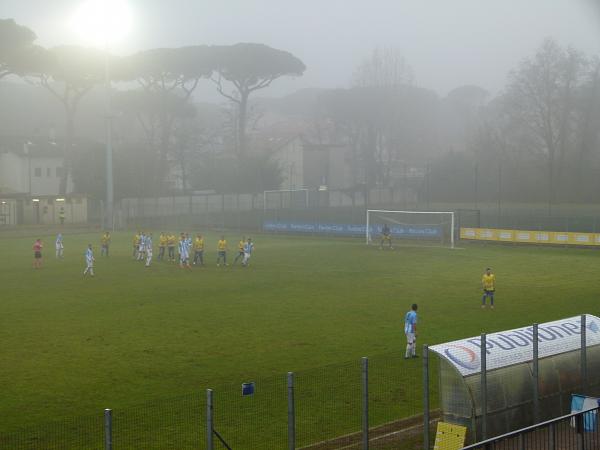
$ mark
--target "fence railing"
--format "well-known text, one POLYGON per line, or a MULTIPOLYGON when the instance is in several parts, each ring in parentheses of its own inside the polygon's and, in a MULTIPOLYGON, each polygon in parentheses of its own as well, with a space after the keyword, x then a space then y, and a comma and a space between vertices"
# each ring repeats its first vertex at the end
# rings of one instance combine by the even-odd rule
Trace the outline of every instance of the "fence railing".
POLYGON ((509 433, 462 448, 464 450, 595 450, 600 448, 600 434, 598 423, 600 407, 588 410, 570 414, 509 433))
POLYGON ((116 408, 93 415, 43 424, 0 434, 0 449, 5 450, 71 450, 92 449, 96 450, 189 449, 231 449, 240 450, 304 449, 319 450, 340 448, 352 445, 357 449, 366 438, 370 449, 398 448, 397 444, 403 437, 399 432, 408 426, 422 426, 422 366, 418 360, 404 360, 402 352, 394 352, 358 360, 269 377, 247 377, 234 383, 212 387, 210 398, 204 389, 196 393, 130 407, 116 408), (253 382, 252 395, 242 395, 243 382, 253 382))
MULTIPOLYGON (((569 232, 600 232, 600 207, 596 205, 556 205, 551 215, 540 205, 524 203, 506 204, 501 211, 494 205, 480 203, 476 208, 467 203, 436 203, 427 204, 411 199, 407 200, 405 195, 388 190, 376 190, 371 193, 368 204, 361 193, 348 193, 340 191, 311 191, 298 202, 289 198, 283 201, 275 194, 275 198, 265 202, 264 194, 209 194, 152 198, 123 198, 116 206, 115 224, 119 228, 142 226, 156 228, 174 226, 207 229, 215 228, 261 230, 264 221, 365 224, 366 208, 429 211, 457 211, 456 226, 569 232)), ((90 213, 91 220, 100 221, 102 208, 96 208, 98 214, 90 213)))

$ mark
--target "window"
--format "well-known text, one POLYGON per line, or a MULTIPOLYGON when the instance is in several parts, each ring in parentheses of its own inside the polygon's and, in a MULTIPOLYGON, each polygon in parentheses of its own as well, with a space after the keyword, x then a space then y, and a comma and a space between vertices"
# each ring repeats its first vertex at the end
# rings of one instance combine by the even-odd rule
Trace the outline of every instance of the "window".
POLYGON ((56 167, 56 177, 59 178, 63 175, 63 172, 62 167, 56 167))
POLYGON ((42 175, 41 176, 42 172, 42 169, 40 168, 35 168, 34 172, 34 176, 37 177, 41 177, 42 175))
POLYGON ((51 168, 47 168, 46 172, 46 176, 49 177, 51 177, 51 168))

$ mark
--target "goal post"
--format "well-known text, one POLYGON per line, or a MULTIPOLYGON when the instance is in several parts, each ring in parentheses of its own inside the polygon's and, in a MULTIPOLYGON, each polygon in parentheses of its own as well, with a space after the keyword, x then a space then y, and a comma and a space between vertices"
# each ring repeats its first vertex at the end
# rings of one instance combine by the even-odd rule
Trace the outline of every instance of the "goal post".
POLYGON ((265 190, 263 193, 263 208, 265 211, 269 209, 302 208, 308 208, 309 204, 309 190, 304 188, 300 189, 265 190), (271 203, 270 199, 274 199, 271 203))
POLYGON ((438 242, 453 249, 455 245, 455 213, 451 211, 407 211, 385 210, 367 210, 366 215, 365 237, 367 245, 371 244, 374 240, 378 242, 384 225, 388 227, 392 238, 401 239, 409 239, 416 241, 438 242))

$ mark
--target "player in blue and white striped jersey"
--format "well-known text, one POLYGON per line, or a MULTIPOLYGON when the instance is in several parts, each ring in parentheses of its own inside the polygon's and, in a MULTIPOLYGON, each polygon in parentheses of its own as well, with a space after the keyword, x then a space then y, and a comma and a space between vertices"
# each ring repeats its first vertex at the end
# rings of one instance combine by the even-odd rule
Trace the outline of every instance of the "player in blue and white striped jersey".
POLYGON ((85 252, 86 268, 83 273, 84 276, 89 273, 93 278, 94 274, 94 263, 95 259, 93 253, 92 246, 91 242, 85 252))
POLYGON ((153 248, 152 235, 150 232, 145 238, 145 246, 146 258, 145 267, 149 267, 151 263, 153 255, 153 248))
POLYGON ((63 237, 61 233, 58 233, 55 243, 56 257, 57 258, 63 258, 64 247, 63 242, 63 237))
POLYGON ((190 242, 184 233, 181 233, 179 243, 180 267, 182 268, 186 267, 186 268, 190 269, 189 260, 190 242))
POLYGON ((254 249, 254 245, 252 242, 251 238, 248 238, 246 243, 244 244, 243 249, 243 255, 242 266, 247 267, 249 263, 249 260, 254 249))

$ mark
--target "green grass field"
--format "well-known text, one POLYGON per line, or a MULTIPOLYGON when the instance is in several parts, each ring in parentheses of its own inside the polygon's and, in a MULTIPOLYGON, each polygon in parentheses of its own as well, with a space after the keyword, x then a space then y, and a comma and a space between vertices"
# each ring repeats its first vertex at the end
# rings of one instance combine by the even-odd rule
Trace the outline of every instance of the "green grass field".
MULTIPOLYGON (((218 386, 239 386, 243 381, 258 380, 283 395, 251 400, 265 410, 277 410, 269 420, 277 441, 285 438, 285 372, 298 371, 298 396, 305 382, 307 402, 296 401, 299 409, 315 406, 298 419, 307 429, 301 436, 305 442, 358 430, 360 416, 351 424, 340 414, 319 410, 320 393, 309 389, 317 384, 327 385, 332 407, 351 408, 361 399, 353 394, 359 380, 359 357, 373 356, 371 384, 380 384, 383 403, 395 392, 401 398, 383 412, 371 412, 382 422, 420 411, 420 362, 400 359, 404 347, 403 316, 413 302, 419 303, 419 341, 430 344, 579 314, 600 312, 599 254, 594 250, 519 246, 469 245, 462 249, 407 246, 388 252, 365 246, 361 240, 257 235, 251 267, 215 267, 217 234, 207 235, 206 267, 185 271, 172 264, 156 262, 149 269, 131 259, 131 233, 114 234, 110 258, 99 257, 99 234, 65 234, 65 260, 54 260, 53 236, 45 236, 44 269, 31 269, 33 239, 0 235, 1 250, 0 379, 0 434, 9 435, 16 430, 70 417, 99 415, 106 406, 118 411, 142 411, 147 404, 187 402, 192 394, 202 400, 206 387, 215 387, 216 402, 226 402, 218 386), (480 278, 484 267, 493 266, 498 281, 497 306, 494 311, 480 309, 480 278), (92 241, 96 250, 96 278, 82 278, 85 245, 92 241), (316 410, 328 419, 322 430, 308 430, 316 410)), ((229 415, 254 406, 240 403, 238 390, 229 389, 227 402, 234 410, 219 409, 217 417, 231 423, 229 415)), ((150 419, 141 415, 128 425, 144 429, 150 419)), ((151 448, 140 442, 120 448, 151 448)), ((240 237, 228 235, 232 250, 240 237)))

